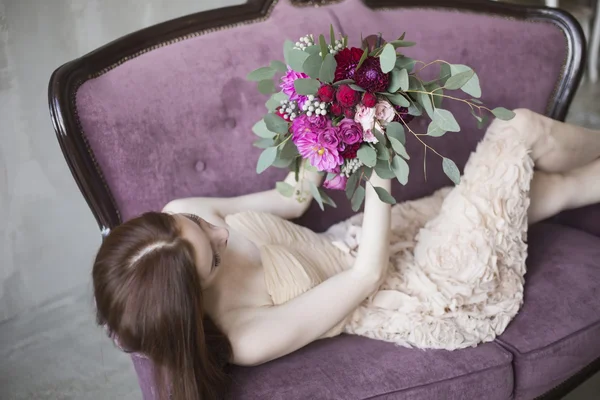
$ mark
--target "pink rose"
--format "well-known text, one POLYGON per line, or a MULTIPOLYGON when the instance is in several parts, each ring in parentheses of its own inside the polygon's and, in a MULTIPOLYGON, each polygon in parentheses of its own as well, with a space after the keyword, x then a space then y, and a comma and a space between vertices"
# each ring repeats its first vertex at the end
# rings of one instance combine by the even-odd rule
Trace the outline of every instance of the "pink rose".
POLYGON ((337 148, 340 142, 338 135, 338 129, 335 127, 326 127, 317 133, 318 137, 317 139, 320 145, 324 147, 333 148, 337 148))
POLYGON ((338 126, 339 130, 339 136, 344 144, 354 144, 361 141, 363 132, 362 131, 361 126, 354 121, 350 119, 343 119, 338 126))
POLYGON ((377 129, 379 132, 383 133, 383 128, 380 124, 379 122, 375 122, 372 129, 365 130, 363 136, 363 141, 371 143, 378 143, 378 140, 373 133, 373 129, 377 129))
POLYGON ((377 103, 375 107, 375 116, 378 121, 382 124, 380 125, 386 126, 389 122, 393 121, 395 115, 395 111, 391 104, 387 101, 383 100, 377 103))
POLYGON ((339 190, 345 190, 347 181, 347 179, 344 175, 338 174, 331 179, 329 180, 325 180, 323 183, 323 187, 328 189, 339 190))
POLYGON ((372 129, 374 125, 375 112, 375 108, 370 108, 360 104, 356 106, 356 114, 355 112, 354 120, 361 125, 364 131, 372 129))

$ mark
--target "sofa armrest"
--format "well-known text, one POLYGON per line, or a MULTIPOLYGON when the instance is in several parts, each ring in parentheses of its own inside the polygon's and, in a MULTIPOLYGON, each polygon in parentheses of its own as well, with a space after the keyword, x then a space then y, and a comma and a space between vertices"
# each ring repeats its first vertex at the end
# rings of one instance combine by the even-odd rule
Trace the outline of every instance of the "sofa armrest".
POLYGON ((552 219, 553 222, 563 225, 578 229, 595 236, 600 237, 600 203, 576 209, 565 211, 561 213, 552 219))

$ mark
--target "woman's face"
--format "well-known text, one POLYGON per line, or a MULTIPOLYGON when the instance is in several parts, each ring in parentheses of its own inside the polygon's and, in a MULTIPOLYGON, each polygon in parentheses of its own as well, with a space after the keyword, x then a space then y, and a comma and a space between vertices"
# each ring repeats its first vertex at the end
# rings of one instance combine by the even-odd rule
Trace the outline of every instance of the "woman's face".
POLYGON ((178 214, 175 217, 180 225, 182 232, 182 236, 192 244, 195 250, 196 265, 202 284, 203 289, 208 287, 217 275, 217 271, 220 264, 222 255, 226 249, 229 233, 227 229, 213 225, 203 219, 192 214, 178 214))

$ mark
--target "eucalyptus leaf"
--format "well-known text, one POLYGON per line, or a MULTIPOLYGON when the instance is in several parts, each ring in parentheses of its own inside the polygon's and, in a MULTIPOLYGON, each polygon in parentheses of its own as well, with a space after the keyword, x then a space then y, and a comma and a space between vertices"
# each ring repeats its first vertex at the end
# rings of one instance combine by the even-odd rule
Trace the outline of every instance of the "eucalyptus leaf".
POLYGON ((417 43, 408 41, 400 40, 395 40, 388 43, 391 45, 395 48, 406 47, 411 47, 417 45, 415 44, 417 43))
POLYGON ((274 143, 273 139, 267 138, 260 138, 253 143, 253 146, 264 149, 270 147, 274 146, 275 143, 274 143))
MULTIPOLYGON (((373 145, 375 146, 377 153, 377 159, 380 160, 389 160, 390 156, 388 147, 384 144, 386 142, 379 141, 373 145)), ((374 134, 375 130, 373 130, 374 134)))
POLYGON ((277 147, 269 147, 263 151, 259 157, 257 164, 256 172, 259 174, 263 172, 275 162, 277 155, 277 147))
POLYGON ((296 158, 299 154, 298 150, 296 146, 291 140, 287 140, 283 145, 280 150, 279 157, 283 159, 292 159, 296 158))
POLYGON ((364 49, 363 53, 357 65, 355 70, 357 70, 361 67, 363 63, 366 59, 368 55, 368 49, 364 49))
POLYGON ((321 56, 324 59, 327 54, 329 54, 328 46, 327 45, 325 39, 323 35, 320 35, 319 37, 319 41, 321 56))
POLYGON ((403 107, 409 107, 410 105, 410 101, 402 94, 398 93, 394 94, 385 93, 383 94, 387 97, 390 102, 396 105, 403 107))
MULTIPOLYGON (((462 91, 472 96, 473 97, 477 98, 481 97, 481 91, 479 79, 475 71, 470 80, 464 85, 461 88, 462 91)), ((453 77, 454 76, 460 73, 468 71, 472 71, 472 69, 466 65, 456 64, 451 64, 450 69, 453 77)))
POLYGON ((406 144, 406 140, 404 126, 399 122, 391 122, 387 125, 386 129, 386 133, 389 139, 390 138, 394 138, 404 145, 406 144))
POLYGON ((321 66, 319 76, 320 82, 331 83, 335 80, 335 74, 337 63, 333 55, 327 54, 324 59, 321 66))
POLYGON ((287 72, 287 68, 286 64, 278 60, 274 60, 270 62, 270 67, 276 70, 276 71, 284 73, 287 72))
POLYGON ((319 190, 318 190, 321 196, 322 200, 324 204, 327 204, 334 208, 338 207, 337 206, 335 202, 323 189, 319 188, 319 190))
POLYGON ((495 117, 502 120, 510 120, 515 117, 515 113, 514 112, 503 107, 498 107, 494 109, 493 108, 492 112, 495 117))
POLYGON ((364 200, 365 196, 365 190, 363 186, 358 186, 353 195, 351 201, 352 210, 356 212, 359 210, 364 200))
POLYGON ((351 88, 355 91, 361 92, 365 92, 365 89, 364 89, 360 87, 355 84, 349 84, 348 86, 351 88))
POLYGON ((262 67, 250 72, 247 76, 247 80, 254 81, 260 81, 270 79, 272 79, 277 71, 274 68, 270 67, 262 67))
POLYGON ((379 58, 381 70, 384 73, 389 73, 394 68, 397 54, 393 45, 388 43, 384 46, 379 58))
POLYGON ((472 110, 470 111, 473 116, 478 122, 479 123, 481 123, 483 120, 484 119, 480 116, 476 114, 474 109, 470 109, 472 110))
POLYGON ((335 34, 333 26, 333 24, 330 24, 330 44, 333 48, 335 44, 335 34))
POLYGON ((288 40, 285 40, 284 45, 284 60, 287 65, 290 65, 290 54, 293 49, 294 51, 294 47, 295 45, 292 41, 288 40))
POLYGON ((396 40, 404 40, 405 36, 406 36, 406 32, 402 32, 404 33, 396 40))
POLYGON ((275 85, 272 79, 268 79, 258 82, 258 89, 260 93, 268 95, 274 93, 276 89, 275 90, 275 85))
POLYGON ((336 86, 344 84, 354 84, 355 82, 354 80, 350 79, 345 79, 338 81, 334 82, 335 87, 336 86))
MULTIPOLYGON (((256 123, 252 128, 252 131, 258 136, 262 138, 272 139, 275 135, 275 132, 269 130, 266 124, 264 119, 262 119, 256 123)), ((269 115, 274 115, 272 114, 266 114, 269 115)))
POLYGON ((284 93, 283 92, 280 92, 273 94, 265 104, 265 105, 269 112, 271 112, 275 111, 275 109, 281 105, 281 100, 287 100, 288 96, 284 93))
POLYGON ((409 72, 411 72, 415 66, 416 62, 414 59, 404 56, 398 56, 395 63, 395 67, 399 69, 405 69, 409 72))
POLYGON ((460 132, 460 127, 452 113, 450 111, 442 109, 436 109, 433 116, 432 121, 435 122, 438 127, 443 130, 453 132, 460 132))
POLYGON ((403 157, 404 159, 409 160, 410 158, 408 154, 404 145, 398 140, 396 138, 390 137, 389 139, 393 149, 395 153, 403 157))
POLYGON ((287 134, 289 127, 288 122, 283 119, 277 115, 272 113, 265 114, 264 121, 266 127, 269 131, 281 134, 287 134))
POLYGON ((383 179, 391 179, 396 177, 395 173, 392 170, 389 161, 385 160, 378 160, 378 162, 375 168, 375 171, 378 176, 383 179))
POLYGON ((438 80, 439 84, 443 86, 446 82, 452 75, 451 69, 449 64, 444 62, 440 64, 440 72, 438 80))
POLYGON ((324 211, 324 207, 322 198, 320 193, 317 187, 313 182, 309 180, 309 186, 311 193, 321 209, 322 210, 324 211))
POLYGON ((420 116, 424 113, 423 112, 422 106, 418 103, 414 102, 412 98, 409 95, 410 106, 408 107, 408 111, 409 115, 416 116, 420 116))
POLYGON ((444 157, 442 161, 442 165, 444 173, 457 185, 460 183, 460 172, 458 168, 455 163, 451 160, 447 158, 444 157))
POLYGON ((410 75, 409 78, 409 89, 412 90, 420 91, 424 91, 424 87, 422 81, 414 75, 410 75))
POLYGON ((399 69, 395 68, 391 71, 390 78, 390 82, 388 88, 388 92, 393 93, 397 92, 400 88, 403 92, 404 91, 408 90, 409 84, 409 80, 408 73, 406 69, 399 69))
POLYGON ((422 105, 426 112, 429 117, 433 120, 434 118, 434 110, 430 95, 422 92, 416 93, 417 97, 417 101, 422 105))
POLYGON ((477 99, 472 99, 474 98, 470 99, 470 103, 471 102, 475 104, 482 105, 483 103, 483 102, 477 99))
POLYGON ((346 190, 345 188, 347 198, 350 199, 352 198, 355 192, 357 185, 359 182, 360 174, 358 173, 354 173, 349 176, 349 177, 346 184, 346 190))
POLYGON ((470 81, 475 74, 474 70, 469 70, 450 76, 452 77, 448 78, 444 86, 446 89, 453 90, 460 89, 470 81))
POLYGON ((293 159, 285 159, 277 157, 274 162, 273 161, 272 167, 285 169, 283 168, 289 168, 289 167, 293 161, 293 159))
POLYGON ((320 83, 316 79, 312 79, 308 78, 309 79, 296 79, 294 82, 294 87, 297 93, 301 95, 315 95, 320 87, 320 83))
POLYGON ((282 182, 276 182, 276 190, 281 194, 286 197, 292 197, 294 193, 295 190, 293 186, 288 183, 280 181, 282 182))
POLYGON ((373 168, 364 166, 360 168, 359 171, 363 178, 366 180, 370 179, 371 176, 373 172, 373 168))
POLYGON ((377 162, 377 154, 375 150, 368 145, 362 145, 357 152, 357 156, 362 163, 369 167, 374 167, 377 162))
POLYGON ((437 126, 437 124, 433 121, 431 121, 428 127, 427 134, 428 136, 437 137, 443 136, 443 135, 447 132, 437 126))
POLYGON ((483 129, 486 125, 488 123, 489 119, 487 115, 484 115, 481 119, 481 121, 478 121, 478 125, 477 123, 478 129, 483 129))
POLYGON ((391 167, 393 172, 397 179, 402 185, 406 185, 408 182, 409 171, 409 167, 406 161, 402 158, 398 156, 394 156, 392 160, 391 167))
POLYGON ((311 78, 318 79, 321 68, 323 61, 322 57, 318 54, 313 54, 308 57, 305 61, 303 65, 303 69, 306 74, 311 78))
POLYGON ((396 204, 396 201, 392 195, 387 192, 388 191, 383 188, 374 186, 373 188, 381 201, 388 204, 392 204, 392 205, 396 204))
POLYGON ((288 64, 294 71, 299 72, 304 72, 303 65, 307 58, 310 56, 309 53, 297 49, 293 49, 289 51, 288 64))
POLYGON ((430 96, 433 102, 434 107, 436 108, 440 108, 442 104, 443 96, 440 95, 444 93, 443 92, 440 85, 435 81, 429 83, 424 85, 425 88, 427 92, 435 93, 430 96))
POLYGON ((310 54, 310 55, 314 54, 316 54, 318 55, 321 50, 320 46, 318 45, 310 45, 312 46, 308 46, 303 50, 306 52, 310 54))
POLYGON ((387 142, 384 134, 377 129, 378 128, 373 128, 372 131, 373 134, 378 141, 377 145, 378 144, 380 143, 384 146, 385 146, 387 142))

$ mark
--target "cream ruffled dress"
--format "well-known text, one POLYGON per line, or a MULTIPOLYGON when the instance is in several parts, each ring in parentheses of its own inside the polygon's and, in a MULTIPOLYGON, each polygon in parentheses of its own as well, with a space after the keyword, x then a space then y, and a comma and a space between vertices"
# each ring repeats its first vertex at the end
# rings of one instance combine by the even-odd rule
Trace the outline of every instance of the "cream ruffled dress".
MULTIPOLYGON (((365 301, 343 321, 323 336, 330 337, 344 332, 396 343, 408 347, 445 349, 452 350, 490 341, 503 332, 522 304, 526 255, 528 194, 533 172, 533 162, 525 145, 510 129, 495 129, 488 132, 468 161, 460 184, 452 189, 441 189, 429 197, 395 205, 392 209, 391 265, 387 278, 379 291, 365 301)), ((269 214, 246 212, 228 216, 226 223, 260 247, 267 288, 275 305, 284 303, 352 265, 361 237, 362 214, 358 214, 320 234, 269 214)))

